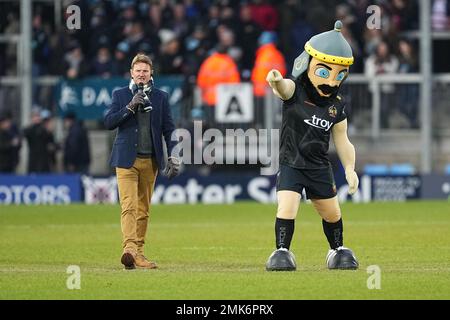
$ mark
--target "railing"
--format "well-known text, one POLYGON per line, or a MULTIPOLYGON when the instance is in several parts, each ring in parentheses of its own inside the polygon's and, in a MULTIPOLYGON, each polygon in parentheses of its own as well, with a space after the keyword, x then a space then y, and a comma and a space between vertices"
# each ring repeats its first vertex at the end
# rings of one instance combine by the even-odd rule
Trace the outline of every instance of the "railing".
MULTIPOLYGON (((373 78, 369 78, 362 74, 351 74, 340 91, 347 103, 346 109, 351 133, 356 132, 360 135, 377 139, 380 135, 394 134, 400 130, 418 130, 420 126, 420 86, 422 79, 421 74, 406 74, 380 75, 373 78)), ((433 76, 433 101, 431 109, 433 114, 433 127, 435 134, 449 134, 450 128, 450 74, 439 74, 433 76)), ((255 108, 257 116, 253 122, 245 125, 245 127, 274 128, 279 128, 281 123, 281 101, 268 89, 265 99, 255 101, 255 108)), ((9 76, 0 78, 0 106, 14 106, 14 110, 20 118, 20 102, 21 94, 20 89, 21 81, 20 77, 9 76)), ((55 111, 54 90, 61 77, 45 76, 33 79, 33 85, 45 91, 34 99, 36 103, 55 111)), ((197 88, 193 88, 194 94, 188 99, 184 99, 180 116, 182 120, 179 125, 192 118, 191 109, 201 106, 200 95, 197 88)), ((240 127, 235 125, 215 123, 216 127, 225 129, 240 127)))
MULTIPOLYGON (((351 74, 344 84, 340 92, 346 102, 346 110, 348 117, 350 135, 356 133, 361 136, 377 139, 382 135, 394 135, 399 132, 414 131, 420 130, 421 123, 420 96, 420 85, 423 77, 419 74, 402 74, 380 75, 373 78, 369 78, 363 74, 351 74)), ((446 135, 450 134, 448 123, 450 123, 450 74, 433 75, 433 87, 432 120, 434 132, 438 135, 442 134, 446 135)), ((264 100, 264 118, 256 118, 254 122, 245 126, 252 127, 279 128, 281 124, 281 101, 269 89, 264 100)), ((225 129, 230 126, 228 124, 213 124, 220 129, 225 129)), ((198 98, 192 106, 200 106, 201 102, 198 98)), ((262 108, 256 104, 255 108, 262 108)))
MULTIPOLYGON (((376 139, 382 134, 393 134, 399 130, 416 130, 420 128, 420 85, 422 78, 420 74, 406 74, 384 75, 369 78, 362 74, 351 74, 344 84, 341 93, 347 102, 347 111, 350 128, 350 134, 353 132, 376 139)), ((448 133, 450 120, 450 74, 439 74, 433 76, 433 102, 432 106, 433 118, 433 129, 437 134, 448 133)), ((255 101, 255 108, 258 115, 253 122, 246 125, 248 127, 276 128, 280 126, 281 116, 280 100, 269 89, 264 100, 255 101)), ((13 110, 20 116, 19 108, 21 95, 20 89, 21 81, 20 77, 9 76, 0 78, 0 106, 14 106, 13 110)), ((45 91, 33 100, 37 103, 53 110, 55 106, 54 95, 54 89, 60 78, 52 76, 46 76, 33 79, 33 84, 45 91)), ((184 101, 180 115, 183 120, 190 120, 192 116, 191 109, 201 105, 198 89, 194 88, 195 95, 184 101)), ((219 129, 230 127, 230 125, 216 124, 219 129)))
MULTIPOLYGON (((366 141, 375 141, 379 138, 409 136, 413 135, 420 139, 421 126, 420 97, 420 87, 422 79, 421 74, 407 74, 385 75, 369 78, 362 74, 351 74, 343 86, 341 93, 347 102, 346 110, 348 115, 349 129, 349 136, 370 139, 366 141)), ((433 76, 432 104, 431 108, 432 122, 431 129, 434 141, 443 141, 450 136, 450 74, 439 74, 433 76)), ((270 89, 264 98, 254 102, 257 109, 257 116, 253 122, 244 124, 222 124, 218 123, 204 124, 204 128, 213 127, 220 130, 241 128, 245 130, 251 128, 263 128, 267 129, 280 128, 281 124, 281 100, 274 95, 270 89)), ((18 76, 0 77, 0 109, 8 108, 13 111, 15 119, 22 119, 20 106, 21 96, 21 80, 18 76)), ((36 102, 52 111, 56 111, 55 91, 61 77, 44 76, 33 79, 33 84, 41 94, 35 96, 36 102)), ((190 96, 184 99, 178 114, 178 127, 187 127, 192 124, 193 117, 192 109, 201 106, 199 90, 193 87, 190 96)), ((64 135, 61 121, 57 121, 56 139, 61 141, 64 135)), ((28 123, 21 123, 22 127, 28 123)))

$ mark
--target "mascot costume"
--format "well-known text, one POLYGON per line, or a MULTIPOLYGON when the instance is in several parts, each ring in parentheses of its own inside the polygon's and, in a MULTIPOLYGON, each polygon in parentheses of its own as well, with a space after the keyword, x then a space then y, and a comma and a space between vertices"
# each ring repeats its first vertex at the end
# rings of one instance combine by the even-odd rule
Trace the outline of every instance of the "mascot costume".
POLYGON ((294 230, 294 223, 300 203, 301 193, 305 190, 315 209, 322 219, 323 229, 330 247, 326 260, 327 268, 332 269, 358 269, 358 261, 351 250, 343 246, 343 226, 333 173, 328 157, 329 140, 332 134, 338 155, 345 170, 345 176, 349 186, 349 195, 357 192, 359 181, 355 170, 355 149, 347 137, 347 123, 344 100, 338 93, 341 84, 347 78, 350 66, 353 62, 352 49, 341 33, 342 23, 337 20, 333 30, 319 34, 311 38, 305 45, 303 53, 295 59, 291 79, 283 79, 279 71, 274 69, 269 72, 266 79, 273 90, 274 94, 283 100, 283 116, 280 142, 280 168, 277 178, 277 191, 278 207, 275 225, 276 249, 269 258, 266 264, 266 271, 292 271, 297 269, 294 254, 289 250, 294 230))

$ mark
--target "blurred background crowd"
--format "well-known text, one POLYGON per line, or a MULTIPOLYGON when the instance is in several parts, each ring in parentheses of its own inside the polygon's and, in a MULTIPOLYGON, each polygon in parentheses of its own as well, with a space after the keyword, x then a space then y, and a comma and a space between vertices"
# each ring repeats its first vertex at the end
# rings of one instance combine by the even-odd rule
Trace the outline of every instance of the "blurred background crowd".
MULTIPOLYGON (((341 19, 344 24, 343 34, 352 46, 355 58, 351 71, 355 73, 372 72, 373 65, 385 64, 386 72, 413 72, 417 70, 417 49, 413 40, 409 40, 405 32, 418 29, 418 7, 416 1, 398 0, 381 0, 377 1, 359 0, 324 1, 301 0, 165 0, 79 0, 67 2, 81 7, 82 26, 90 26, 75 30, 55 26, 54 10, 48 2, 35 2, 33 10, 33 75, 64 75, 69 78, 81 78, 89 75, 104 77, 128 75, 130 61, 137 52, 146 52, 154 59, 155 71, 160 74, 182 74, 188 77, 196 76, 202 62, 220 45, 235 62, 242 80, 249 80, 260 45, 258 41, 262 34, 269 33, 262 42, 275 41, 286 62, 286 68, 290 70, 294 59, 303 49, 304 43, 313 35, 330 29, 336 19, 341 19), (372 3, 381 7, 382 29, 370 29, 366 27, 367 9, 372 3)), ((0 13, 0 32, 15 34, 19 29, 19 9, 17 3, 5 2, 0 13)), ((432 21, 434 30, 449 30, 450 5, 447 0, 434 0, 432 21)), ((8 45, 1 52, 0 76, 15 74, 16 46, 8 45)))
MULTIPOLYGON (((64 8, 73 3, 81 8, 82 29, 70 30, 56 20, 55 12, 50 2, 33 2, 32 28, 33 76, 60 76, 70 79, 82 79, 86 77, 129 77, 130 62, 137 52, 146 52, 153 60, 155 75, 180 75, 184 78, 183 99, 191 100, 197 85, 201 90, 202 105, 209 106, 215 105, 214 84, 221 82, 253 82, 255 99, 263 98, 266 88, 265 78, 268 70, 276 68, 289 75, 294 60, 303 50, 304 43, 315 34, 329 30, 337 18, 345 24, 341 31, 352 47, 355 61, 349 72, 373 77, 382 74, 419 73, 418 44, 419 11, 417 1, 399 0, 321 0, 130 0, 77 0, 64 2, 64 8), (382 28, 367 28, 368 7, 374 3, 381 9, 382 28)), ((20 28, 18 2, 1 2, 0 19, 0 34, 18 34, 20 28)), ((9 132, 10 148, 20 148, 18 137, 24 137, 33 145, 28 136, 31 132, 14 126, 14 110, 0 105, 1 130, 9 132)), ((33 90, 33 124, 38 123, 51 133, 53 127, 47 123, 56 107, 48 105, 42 97, 50 93, 33 90)), ((450 31, 450 0, 432 0, 432 31, 450 31)), ((17 48, 16 44, 0 43, 0 76, 13 76, 17 74, 17 48)), ((418 128, 417 106, 418 86, 409 86, 407 90, 397 92, 403 101, 412 100, 412 107, 402 111, 408 119, 410 128, 418 128)), ((433 59, 433 72, 450 72, 449 56, 450 46, 436 44, 433 59)), ((54 144, 52 138, 46 138, 47 147, 36 150, 49 150, 50 158, 57 149, 69 154, 67 143, 54 144)), ((394 86, 387 84, 380 88, 387 98, 396 90, 394 86)), ((84 135, 84 126, 71 115, 65 119, 79 123, 75 133, 84 135)), ((212 117, 211 108, 204 107, 203 111, 206 121, 212 117)), ((90 158, 84 152, 75 151, 74 156, 83 154, 85 163, 90 158)), ((381 117, 381 127, 388 127, 387 117, 381 117)), ((74 170, 75 165, 64 163, 66 170, 74 170)), ((381 102, 382 115, 388 103, 381 102)), ((65 141, 71 140, 67 131, 65 141)), ((28 166, 29 173, 36 170, 28 166)), ((52 171, 47 166, 43 171, 52 171)))

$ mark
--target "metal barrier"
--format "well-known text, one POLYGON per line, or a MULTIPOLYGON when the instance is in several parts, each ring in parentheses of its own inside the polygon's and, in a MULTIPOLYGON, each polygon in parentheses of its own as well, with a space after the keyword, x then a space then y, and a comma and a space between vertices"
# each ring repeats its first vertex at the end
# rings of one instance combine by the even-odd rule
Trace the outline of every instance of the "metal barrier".
MULTIPOLYGON (((422 77, 418 74, 385 75, 370 79, 361 74, 351 74, 344 84, 341 93, 346 101, 349 126, 349 135, 368 139, 367 142, 377 140, 381 136, 385 138, 398 138, 405 133, 415 134, 420 139, 421 120, 420 99, 420 88, 422 77)), ((432 105, 431 109, 433 141, 444 141, 450 134, 449 122, 450 124, 450 74, 433 75, 432 105)), ((245 130, 252 128, 276 129, 281 127, 282 101, 278 98, 268 89, 264 99, 255 99, 256 116, 252 123, 204 123, 204 129, 213 127, 225 133, 225 129, 234 129, 241 128, 245 130)), ((13 112, 14 118, 24 120, 20 110, 22 94, 20 77, 9 77, 0 77, 0 109, 8 108, 13 112)), ((60 78, 47 76, 35 78, 33 82, 33 101, 56 113, 55 90, 60 78)), ((178 115, 177 127, 189 128, 192 124, 192 120, 198 119, 198 114, 192 111, 202 106, 200 91, 196 87, 184 89, 184 95, 178 115)), ((56 139, 62 142, 63 136, 62 121, 57 121, 56 139)), ((26 146, 22 152, 21 158, 26 160, 26 146)), ((95 129, 102 129, 94 122, 90 128, 95 129)), ((28 124, 29 120, 21 123, 21 127, 28 124)), ((25 170, 23 165, 20 173, 25 170)))
MULTIPOLYGON (((421 74, 403 74, 381 75, 374 78, 369 78, 362 74, 351 74, 342 87, 341 94, 345 98, 350 134, 356 133, 359 135, 376 139, 380 136, 381 132, 385 135, 394 135, 401 130, 409 130, 416 131, 420 129, 421 122, 420 111, 420 86, 422 79, 421 74)), ((450 120, 450 74, 442 74, 433 76, 433 96, 432 113, 433 127, 437 135, 448 134, 448 124, 450 120)), ((269 88, 264 100, 255 104, 256 109, 264 108, 263 117, 256 117, 253 122, 245 125, 245 127, 264 128, 280 128, 281 122, 281 100, 274 95, 269 88)), ((233 128, 237 125, 214 123, 214 127, 220 129, 233 128)), ((202 105, 198 94, 197 99, 191 106, 198 107, 202 105)))
MULTIPOLYGON (((381 132, 385 134, 394 134, 400 130, 418 130, 420 126, 420 93, 419 88, 422 78, 420 74, 405 74, 383 75, 370 79, 361 74, 351 74, 342 87, 341 93, 346 101, 346 108, 351 133, 356 132, 360 135, 374 138, 378 138, 381 132)), ((447 135, 449 130, 450 116, 450 74, 433 75, 432 108, 433 128, 437 135, 447 135)), ((214 124, 218 129, 235 128, 279 128, 281 123, 281 101, 269 89, 264 99, 255 99, 256 118, 253 122, 246 124, 214 124)), ((0 78, 0 106, 11 109, 16 119, 23 119, 20 112, 21 88, 21 81, 19 77, 9 76, 0 78)), ((33 83, 33 102, 56 112, 55 88, 60 78, 52 76, 34 78, 33 83)), ((191 110, 201 107, 199 88, 193 87, 188 97, 184 97, 182 107, 179 113, 180 120, 178 124, 180 126, 196 117, 191 110)))

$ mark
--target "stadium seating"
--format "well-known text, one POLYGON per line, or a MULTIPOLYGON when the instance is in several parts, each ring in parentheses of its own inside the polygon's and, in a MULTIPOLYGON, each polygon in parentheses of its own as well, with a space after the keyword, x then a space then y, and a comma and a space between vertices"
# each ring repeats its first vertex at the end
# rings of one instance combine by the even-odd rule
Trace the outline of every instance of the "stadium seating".
POLYGON ((413 165, 409 163, 395 163, 390 166, 390 168, 389 173, 392 175, 412 175, 416 173, 416 171, 413 165))
POLYGON ((371 175, 385 175, 389 174, 389 170, 387 165, 383 164, 366 164, 364 167, 364 174, 371 175))
POLYGON ((445 174, 450 175, 450 163, 446 165, 445 170, 445 174))
POLYGON ((408 163, 395 163, 390 166, 386 164, 366 164, 364 167, 364 174, 371 175, 412 175, 416 173, 416 169, 412 164, 408 163))

